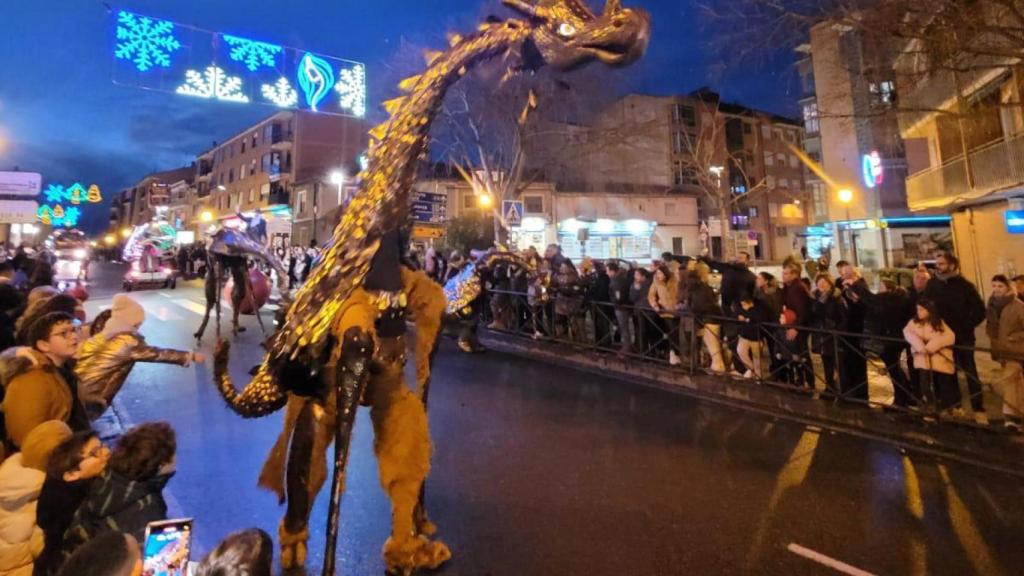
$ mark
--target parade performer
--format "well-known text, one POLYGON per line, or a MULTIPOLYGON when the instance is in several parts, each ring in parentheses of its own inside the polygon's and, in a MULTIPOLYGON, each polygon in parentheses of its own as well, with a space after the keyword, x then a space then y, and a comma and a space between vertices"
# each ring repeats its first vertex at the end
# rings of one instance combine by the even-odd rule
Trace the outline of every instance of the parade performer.
POLYGON ((219 341, 214 360, 218 391, 233 410, 247 418, 263 417, 286 407, 285 427, 264 467, 260 485, 272 488, 289 507, 279 528, 282 564, 288 569, 305 563, 309 512, 326 475, 325 452, 333 437, 336 449, 322 574, 334 575, 340 501, 355 413, 360 402, 370 405, 380 477, 392 504, 392 532, 382 551, 388 570, 408 575, 416 569, 437 567, 451 556, 446 545, 429 537, 437 530, 423 512, 422 486, 429 470, 431 449, 426 414, 430 364, 446 303, 442 289, 425 275, 400 265, 408 246, 401 241, 410 221, 410 193, 419 161, 426 153, 432 123, 449 87, 472 67, 485 60, 504 55, 514 71, 547 63, 568 70, 596 60, 617 67, 634 62, 646 49, 650 25, 646 12, 622 8, 619 0, 609 0, 602 14, 595 14, 578 0, 505 0, 524 17, 505 21, 490 19, 469 37, 454 37, 447 52, 428 54, 428 71, 399 85, 410 95, 385 104, 392 118, 372 131, 368 168, 359 175, 359 188, 334 231, 331 243, 290 306, 280 330, 267 342, 267 352, 251 381, 238 392, 228 370, 228 343, 219 341), (417 386, 415 393, 404 381, 406 312, 415 319, 417 386))
POLYGON ((100 332, 94 335, 81 346, 74 371, 78 378, 78 393, 91 419, 95 420, 105 411, 121 388, 136 362, 175 364, 186 367, 193 362, 200 363, 204 361, 203 353, 160 348, 149 346, 139 329, 145 320, 144 308, 126 294, 118 294, 113 297, 110 318, 100 332))

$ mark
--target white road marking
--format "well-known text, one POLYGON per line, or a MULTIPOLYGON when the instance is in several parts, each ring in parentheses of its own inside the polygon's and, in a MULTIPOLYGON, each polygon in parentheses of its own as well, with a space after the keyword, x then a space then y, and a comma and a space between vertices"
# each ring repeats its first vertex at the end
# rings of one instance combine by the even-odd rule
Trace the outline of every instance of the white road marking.
POLYGON ((830 568, 838 572, 854 576, 876 576, 871 573, 807 548, 794 543, 790 543, 787 548, 791 552, 830 568))

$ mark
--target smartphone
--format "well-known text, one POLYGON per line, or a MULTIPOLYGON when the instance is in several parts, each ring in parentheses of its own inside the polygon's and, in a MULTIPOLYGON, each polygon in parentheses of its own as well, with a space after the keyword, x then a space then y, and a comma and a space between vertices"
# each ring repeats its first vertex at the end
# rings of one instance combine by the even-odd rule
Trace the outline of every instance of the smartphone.
POLYGON ((143 576, 186 576, 192 542, 192 532, 193 518, 187 518, 153 522, 149 523, 146 529, 143 548, 143 576))

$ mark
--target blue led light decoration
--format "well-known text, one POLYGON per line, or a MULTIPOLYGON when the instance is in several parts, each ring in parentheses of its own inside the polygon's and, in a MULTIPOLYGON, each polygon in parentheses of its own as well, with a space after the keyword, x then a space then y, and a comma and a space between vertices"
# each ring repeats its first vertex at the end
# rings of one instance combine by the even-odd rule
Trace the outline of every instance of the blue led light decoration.
POLYGON ((283 50, 282 46, 247 39, 231 35, 223 34, 222 38, 231 48, 229 55, 231 60, 244 63, 250 72, 256 72, 262 65, 272 68, 276 67, 276 58, 283 50))
POLYGON ((359 63, 348 69, 344 69, 339 72, 339 80, 334 89, 340 94, 340 107, 351 111, 354 116, 361 118, 365 116, 366 108, 366 91, 365 68, 359 63))
POLYGON ((208 66, 202 74, 194 70, 187 70, 185 82, 176 89, 176 93, 183 95, 206 99, 213 99, 232 102, 249 103, 249 97, 242 92, 242 80, 238 77, 228 76, 224 70, 216 66, 208 66))
POLYGON ((306 102, 311 110, 318 111, 318 106, 326 97, 335 85, 335 77, 331 65, 324 60, 308 52, 300 60, 297 73, 299 85, 304 94, 306 102))
POLYGON ((174 36, 174 24, 168 21, 153 19, 121 10, 118 14, 118 24, 116 28, 115 58, 131 61, 140 72, 145 72, 156 66, 167 68, 170 64, 170 55, 181 48, 181 44, 174 36))

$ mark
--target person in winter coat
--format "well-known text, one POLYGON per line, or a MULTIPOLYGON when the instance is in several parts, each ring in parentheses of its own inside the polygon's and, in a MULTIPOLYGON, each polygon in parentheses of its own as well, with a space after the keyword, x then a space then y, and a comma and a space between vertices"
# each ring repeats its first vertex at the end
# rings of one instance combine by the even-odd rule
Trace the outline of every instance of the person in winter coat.
POLYGON ((603 263, 597 262, 588 279, 585 301, 590 302, 593 320, 595 346, 604 349, 610 349, 614 347, 612 326, 615 319, 615 310, 612 304, 611 287, 611 280, 603 263))
POLYGON ((992 293, 988 302, 986 331, 991 341, 993 360, 999 362, 1002 368, 998 383, 998 387, 1003 401, 1004 426, 1010 431, 1021 432, 1024 396, 1024 374, 1021 369, 1024 358, 1024 303, 1018 297, 1009 279, 1004 275, 999 274, 993 277, 991 283, 992 293))
POLYGON ((813 294, 812 311, 813 325, 821 332, 814 332, 811 336, 812 351, 820 355, 823 367, 827 394, 838 394, 839 390, 836 385, 836 372, 839 358, 838 347, 839 343, 833 333, 843 325, 843 318, 845 311, 841 294, 828 274, 819 274, 815 280, 816 289, 813 294))
MULTIPOLYGON (((955 334, 942 318, 935 303, 925 297, 917 303, 915 318, 909 321, 904 330, 904 335, 911 348, 915 368, 921 372, 922 384, 930 382, 936 401, 936 408, 950 416, 956 410, 960 410, 960 391, 956 380, 953 350, 956 338, 955 334)), ((927 390, 928 386, 923 386, 922 390, 927 390)))
POLYGON ((650 309, 649 296, 652 279, 649 271, 642 268, 636 268, 633 272, 633 279, 629 292, 630 303, 635 311, 635 346, 637 351, 642 354, 647 354, 655 343, 660 339, 657 329, 657 315, 650 309))
POLYGON ((675 313, 678 306, 677 297, 676 276, 667 265, 662 264, 654 270, 652 283, 648 293, 648 302, 652 310, 656 312, 660 321, 658 325, 661 337, 658 343, 663 355, 667 348, 670 365, 679 365, 681 361, 679 354, 679 323, 675 313))
POLYGON ((99 418, 119 391, 136 362, 147 362, 176 364, 187 367, 194 361, 201 364, 205 359, 202 353, 161 348, 149 346, 139 330, 145 319, 144 309, 127 294, 118 294, 113 297, 110 318, 100 333, 87 340, 80 350, 77 363, 74 370, 79 380, 79 395, 91 418, 99 418))
POLYGON ((71 436, 71 431, 64 422, 54 420, 45 422, 34 428, 25 439, 22 451, 8 458, 0 467, 0 576, 33 576, 33 562, 43 553, 45 540, 43 532, 37 524, 37 504, 45 478, 45 472, 50 455, 59 444, 71 436))
POLYGON ((624 354, 632 353, 633 320, 634 314, 630 307, 630 300, 629 295, 631 281, 628 270, 623 270, 618 262, 612 261, 607 264, 606 268, 609 279, 609 288, 611 301, 614 306, 618 335, 620 352, 624 354))
POLYGON ((167 509, 162 492, 173 474, 176 460, 176 440, 174 431, 168 423, 159 422, 140 425, 130 430, 120 438, 111 456, 106 469, 91 487, 85 500, 75 514, 71 525, 66 533, 63 547, 65 557, 69 556, 83 544, 105 531, 114 530, 134 536, 138 541, 142 541, 146 525, 150 522, 166 519, 167 509))
POLYGON ((57 573, 61 566, 64 534, 70 526, 75 513, 85 498, 93 482, 106 468, 110 455, 109 449, 102 444, 96 433, 90 431, 76 433, 57 446, 51 454, 37 509, 37 524, 43 532, 45 540, 43 552, 35 561, 34 576, 51 576, 57 573))
POLYGON ((840 385, 844 399, 849 399, 867 402, 869 398, 867 360, 863 337, 858 336, 864 333, 867 313, 866 303, 861 300, 860 293, 867 292, 866 282, 851 263, 842 260, 837 263, 837 268, 840 274, 839 288, 841 292, 845 312, 840 330, 849 334, 839 337, 840 385))
POLYGON ((958 258, 945 252, 936 258, 937 275, 928 282, 925 295, 934 302, 940 315, 948 324, 956 336, 956 348, 953 352, 955 369, 965 372, 972 409, 977 420, 982 423, 988 422, 984 412, 982 392, 973 349, 976 341, 975 330, 986 318, 985 304, 975 286, 960 274, 958 258))
POLYGON ((812 302, 810 293, 801 280, 801 268, 798 263, 790 262, 783 267, 783 298, 784 312, 789 311, 793 313, 793 320, 787 324, 788 328, 783 333, 785 347, 790 351, 788 355, 793 361, 790 372, 792 384, 814 389, 814 377, 808 354, 808 333, 797 328, 812 326, 812 302))
POLYGON ((763 304, 755 299, 753 294, 748 293, 740 296, 733 313, 739 322, 737 352, 740 360, 746 368, 745 378, 760 378, 764 376, 761 369, 762 346, 761 341, 761 324, 771 321, 766 309, 763 304))
MULTIPOLYGON (((726 315, 735 318, 733 314, 739 302, 739 298, 745 294, 752 294, 756 288, 757 275, 749 269, 752 258, 748 252, 739 252, 735 261, 731 262, 722 262, 701 258, 707 265, 721 273, 721 285, 720 290, 722 308, 726 315)), ((738 346, 738 340, 737 331, 739 327, 737 323, 729 322, 723 328, 724 335, 730 350, 736 350, 738 346)), ((738 355, 733 357, 733 366, 738 372, 746 369, 738 355)))
POLYGON ((878 293, 876 294, 867 289, 866 283, 854 285, 855 292, 865 305, 867 313, 866 320, 867 332, 881 338, 872 341, 872 348, 877 351, 885 366, 894 390, 894 406, 906 407, 915 405, 921 393, 915 382, 904 373, 901 366, 901 357, 907 346, 902 339, 902 329, 915 314, 908 293, 891 279, 881 279, 878 293))
POLYGON ((695 321, 703 330, 703 341, 711 360, 711 371, 720 373, 727 371, 722 344, 721 318, 723 314, 716 295, 710 285, 703 279, 698 271, 690 271, 687 276, 689 295, 689 300, 685 308, 695 316, 695 321))
MULTIPOLYGON (((754 295, 755 300, 763 306, 767 313, 770 323, 777 323, 783 311, 783 295, 779 283, 775 276, 768 272, 763 271, 758 273, 754 295)), ((769 356, 769 367, 767 376, 771 377, 782 373, 783 365, 777 353, 777 349, 780 343, 776 338, 769 336, 766 340, 769 356)))
POLYGON ((7 440, 14 447, 20 446, 29 432, 38 425, 49 420, 60 420, 67 423, 75 431, 89 430, 90 426, 87 415, 78 397, 76 378, 69 365, 77 350, 78 334, 70 316, 64 313, 54 312, 41 317, 28 327, 28 337, 33 343, 32 349, 22 349, 11 359, 10 374, 3 403, 7 440))
POLYGON ((583 323, 580 315, 583 302, 584 287, 576 268, 568 258, 562 259, 560 265, 552 280, 552 289, 555 293, 555 301, 554 308, 556 335, 574 341, 581 341, 583 337, 583 323))

